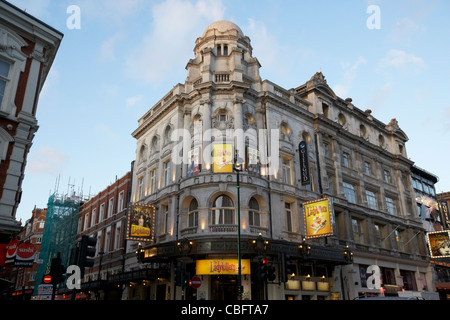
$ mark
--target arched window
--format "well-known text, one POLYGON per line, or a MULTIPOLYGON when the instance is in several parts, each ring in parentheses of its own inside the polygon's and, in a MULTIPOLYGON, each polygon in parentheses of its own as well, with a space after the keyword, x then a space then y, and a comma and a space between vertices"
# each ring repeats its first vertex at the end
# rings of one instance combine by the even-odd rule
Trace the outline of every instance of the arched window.
POLYGON ((194 227, 198 226, 198 203, 196 199, 194 199, 196 198, 192 199, 189 205, 188 220, 188 227, 194 227))
POLYGON ((254 197, 252 197, 249 202, 249 225, 252 226, 257 226, 257 227, 261 226, 260 212, 259 205, 257 201, 254 197))
POLYGON ((224 224, 231 225, 235 224, 235 209, 234 204, 231 198, 225 195, 221 195, 215 199, 212 209, 211 224, 216 225, 224 224))

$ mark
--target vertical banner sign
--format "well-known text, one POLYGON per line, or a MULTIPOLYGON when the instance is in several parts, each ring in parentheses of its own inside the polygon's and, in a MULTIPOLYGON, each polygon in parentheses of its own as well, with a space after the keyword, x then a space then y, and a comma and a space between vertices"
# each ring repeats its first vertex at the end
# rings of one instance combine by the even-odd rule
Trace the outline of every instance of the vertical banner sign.
POLYGON ((313 238, 324 237, 333 235, 333 221, 332 210, 329 197, 309 202, 303 203, 303 209, 305 230, 306 238, 308 239, 313 238))
POLYGON ((247 167, 248 173, 260 176, 260 160, 259 151, 255 148, 248 146, 247 149, 247 158, 248 156, 247 163, 247 167))
POLYGON ((200 147, 196 147, 194 148, 188 152, 189 162, 187 174, 187 177, 197 176, 199 173, 200 152, 200 147))
POLYGON ((444 215, 445 223, 446 221, 447 228, 450 228, 449 208, 447 201, 442 201, 441 204, 442 211, 444 215))
POLYGON ((301 141, 299 145, 300 164, 301 180, 301 184, 304 185, 308 185, 311 183, 310 176, 309 166, 308 157, 307 143, 305 141, 301 141))
POLYGON ((427 237, 429 245, 430 254, 432 258, 446 258, 450 257, 450 231, 445 231, 428 232, 427 237))
POLYGON ((148 205, 135 203, 130 203, 128 207, 127 226, 127 239, 132 240, 153 242, 154 240, 155 209, 152 205, 148 205))
POLYGON ((215 145, 214 146, 214 168, 213 168, 215 173, 229 173, 233 172, 232 145, 233 144, 217 144, 215 145))

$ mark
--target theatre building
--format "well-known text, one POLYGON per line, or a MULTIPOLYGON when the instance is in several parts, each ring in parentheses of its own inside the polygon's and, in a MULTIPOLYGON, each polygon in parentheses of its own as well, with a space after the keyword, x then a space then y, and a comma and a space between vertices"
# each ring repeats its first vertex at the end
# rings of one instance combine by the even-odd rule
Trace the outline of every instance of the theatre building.
POLYGON ((137 142, 136 157, 133 170, 131 202, 127 227, 127 251, 136 252, 136 258, 126 260, 126 271, 148 270, 147 277, 130 285, 127 293, 128 299, 237 299, 351 299, 361 294, 383 294, 383 288, 367 289, 367 266, 379 265, 387 283, 397 289, 423 290, 419 280, 427 270, 427 252, 423 227, 416 213, 415 202, 410 178, 412 161, 407 158, 405 144, 408 139, 394 118, 388 125, 376 120, 369 110, 363 111, 354 106, 350 98, 342 99, 334 94, 321 72, 316 73, 305 83, 290 90, 260 78, 258 58, 254 57, 250 40, 235 23, 219 21, 209 25, 195 43, 194 58, 187 62, 187 77, 184 83, 175 86, 139 119, 137 128, 132 134, 137 142), (163 276, 155 270, 166 270, 163 276))

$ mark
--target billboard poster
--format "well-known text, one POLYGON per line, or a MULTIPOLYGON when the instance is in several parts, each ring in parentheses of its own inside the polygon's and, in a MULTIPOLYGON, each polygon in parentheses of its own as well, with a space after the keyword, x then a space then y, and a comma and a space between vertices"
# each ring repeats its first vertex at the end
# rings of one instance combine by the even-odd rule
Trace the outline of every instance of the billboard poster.
POLYGON ((427 238, 429 246, 430 254, 432 258, 446 258, 450 257, 450 231, 445 231, 427 232, 427 238))
POLYGON ((130 203, 128 207, 127 226, 127 239, 131 240, 144 241, 154 241, 154 233, 155 211, 154 207, 152 205, 148 205, 136 203, 130 203))
POLYGON ((213 167, 214 173, 229 173, 233 172, 233 163, 232 154, 233 156, 232 148, 232 144, 217 144, 213 146, 214 154, 214 165, 213 167))
POLYGON ((35 245, 29 242, 24 242, 19 245, 17 251, 14 266, 19 267, 32 267, 34 261, 36 257, 36 253, 37 251, 35 245))
POLYGON ((317 200, 304 203, 303 204, 304 223, 305 229, 305 235, 306 239, 324 237, 333 235, 333 221, 332 208, 329 197, 317 200))
POLYGON ((201 148, 198 147, 194 148, 188 152, 189 163, 187 173, 187 177, 197 176, 199 174, 200 154, 200 149, 201 148))

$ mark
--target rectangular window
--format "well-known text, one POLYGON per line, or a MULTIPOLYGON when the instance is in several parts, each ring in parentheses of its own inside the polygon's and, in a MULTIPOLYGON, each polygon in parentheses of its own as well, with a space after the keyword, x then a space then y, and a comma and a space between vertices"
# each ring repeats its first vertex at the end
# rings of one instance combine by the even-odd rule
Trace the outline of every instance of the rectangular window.
POLYGON ((170 171, 171 164, 170 159, 163 163, 163 170, 164 178, 163 176, 164 186, 168 186, 170 183, 170 171))
POLYGON ((150 171, 150 179, 149 190, 149 194, 153 194, 156 190, 156 168, 155 168, 150 171))
POLYGON ((357 219, 352 219, 352 227, 353 235, 355 243, 362 244, 364 243, 364 235, 361 221, 357 219))
POLYGON ((365 194, 367 203, 367 206, 372 209, 377 209, 377 199, 375 193, 369 190, 365 190, 365 194))
POLYGON ((391 175, 389 171, 388 170, 384 170, 383 173, 384 178, 384 182, 388 183, 392 183, 391 175))
POLYGON ((344 182, 343 183, 344 194, 347 200, 348 201, 352 203, 356 203, 355 190, 354 186, 351 184, 344 182))
POLYGON ((0 60, 0 108, 2 105, 3 101, 9 80, 10 64, 2 60, 0 60))
POLYGON ((138 201, 144 198, 144 178, 143 176, 138 178, 138 184, 137 189, 136 200, 138 201))
POLYGON ((101 204, 100 209, 99 218, 99 222, 103 221, 105 218, 105 204, 103 204, 105 203, 101 204))
POLYGON ((389 213, 393 215, 397 214, 396 213, 396 207, 395 202, 392 198, 388 197, 385 197, 386 204, 386 208, 389 213))
POLYGON ((292 173, 292 160, 288 158, 284 157, 282 157, 282 180, 284 183, 292 185, 293 184, 292 173))
POLYGON ((364 172, 365 174, 370 176, 371 174, 371 167, 370 163, 366 161, 365 163, 364 161, 364 172))
POLYGON ((121 232, 121 227, 119 224, 116 228, 115 237, 115 248, 116 250, 120 248, 121 246, 120 240, 121 232))
POLYGON ((384 248, 385 247, 384 242, 383 230, 383 226, 378 224, 376 224, 374 225, 375 233, 375 245, 378 247, 384 248))
POLYGON ((112 199, 109 199, 108 210, 108 217, 110 217, 115 213, 113 212, 114 206, 114 198, 110 198, 112 199))
POLYGON ((169 211, 169 206, 167 205, 162 205, 163 223, 163 232, 164 234, 168 234, 168 229, 169 229, 168 225, 169 211))
POLYGON ((93 226, 96 224, 96 220, 97 216, 96 218, 97 213, 97 209, 95 209, 97 208, 93 209, 92 214, 91 226, 93 226))
POLYGON ((119 193, 118 204, 117 212, 121 212, 124 208, 124 191, 123 191, 119 193))
POLYGON ((352 166, 351 157, 349 153, 345 152, 343 152, 343 166, 348 167, 346 168, 351 168, 352 166))
POLYGON ((287 230, 288 232, 292 232, 293 231, 292 224, 292 216, 291 203, 287 202, 285 202, 285 210, 286 216, 287 230))

